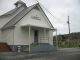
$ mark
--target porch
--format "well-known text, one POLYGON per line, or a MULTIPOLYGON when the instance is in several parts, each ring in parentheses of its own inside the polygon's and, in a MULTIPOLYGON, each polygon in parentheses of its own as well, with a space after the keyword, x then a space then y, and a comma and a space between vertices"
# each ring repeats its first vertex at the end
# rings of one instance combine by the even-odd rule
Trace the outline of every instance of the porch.
POLYGON ((30 25, 25 25, 27 26, 21 26, 22 29, 26 29, 27 27, 28 31, 28 41, 29 45, 28 43, 28 48, 24 49, 24 51, 35 52, 42 51, 46 52, 44 51, 50 51, 54 50, 52 44, 50 43, 54 43, 53 42, 50 37, 52 35, 49 35, 49 32, 54 30, 54 29, 43 27, 30 25))

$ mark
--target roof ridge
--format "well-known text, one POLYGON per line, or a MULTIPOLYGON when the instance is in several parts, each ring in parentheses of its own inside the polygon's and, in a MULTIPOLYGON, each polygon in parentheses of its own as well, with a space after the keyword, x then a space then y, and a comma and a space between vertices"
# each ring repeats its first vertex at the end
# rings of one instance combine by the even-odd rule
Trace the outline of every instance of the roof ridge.
POLYGON ((23 17, 37 5, 33 5, 27 8, 25 8, 14 17, 0 29, 4 29, 12 26, 15 25, 17 22, 22 19, 22 17, 23 17), (13 21, 15 21, 13 24, 10 25, 10 23, 12 23, 13 21), (21 18, 20 15, 22 16, 21 18), (17 21, 15 21, 17 19, 17 21), (23 15, 23 16, 22 15, 23 15))

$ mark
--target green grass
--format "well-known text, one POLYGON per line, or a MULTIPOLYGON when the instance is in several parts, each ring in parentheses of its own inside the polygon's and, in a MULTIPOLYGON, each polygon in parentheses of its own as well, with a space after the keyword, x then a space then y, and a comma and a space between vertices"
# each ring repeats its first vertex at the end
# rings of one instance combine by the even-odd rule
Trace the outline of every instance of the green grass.
POLYGON ((80 48, 80 40, 72 40, 68 41, 58 41, 58 47, 61 48, 80 48))

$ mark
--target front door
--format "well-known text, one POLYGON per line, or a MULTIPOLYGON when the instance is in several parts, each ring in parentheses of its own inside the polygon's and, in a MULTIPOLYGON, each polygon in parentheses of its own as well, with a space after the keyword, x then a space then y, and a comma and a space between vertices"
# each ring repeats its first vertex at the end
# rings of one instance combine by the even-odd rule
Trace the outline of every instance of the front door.
POLYGON ((38 30, 35 30, 34 33, 34 43, 38 43, 38 30))

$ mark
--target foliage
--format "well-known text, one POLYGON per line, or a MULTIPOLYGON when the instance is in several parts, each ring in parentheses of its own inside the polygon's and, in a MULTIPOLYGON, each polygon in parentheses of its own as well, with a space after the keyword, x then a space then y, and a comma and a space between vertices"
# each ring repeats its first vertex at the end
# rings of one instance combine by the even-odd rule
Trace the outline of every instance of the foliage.
POLYGON ((57 41, 59 42, 55 45, 58 46, 60 48, 79 48, 80 46, 80 39, 76 39, 72 40, 65 40, 57 41))

